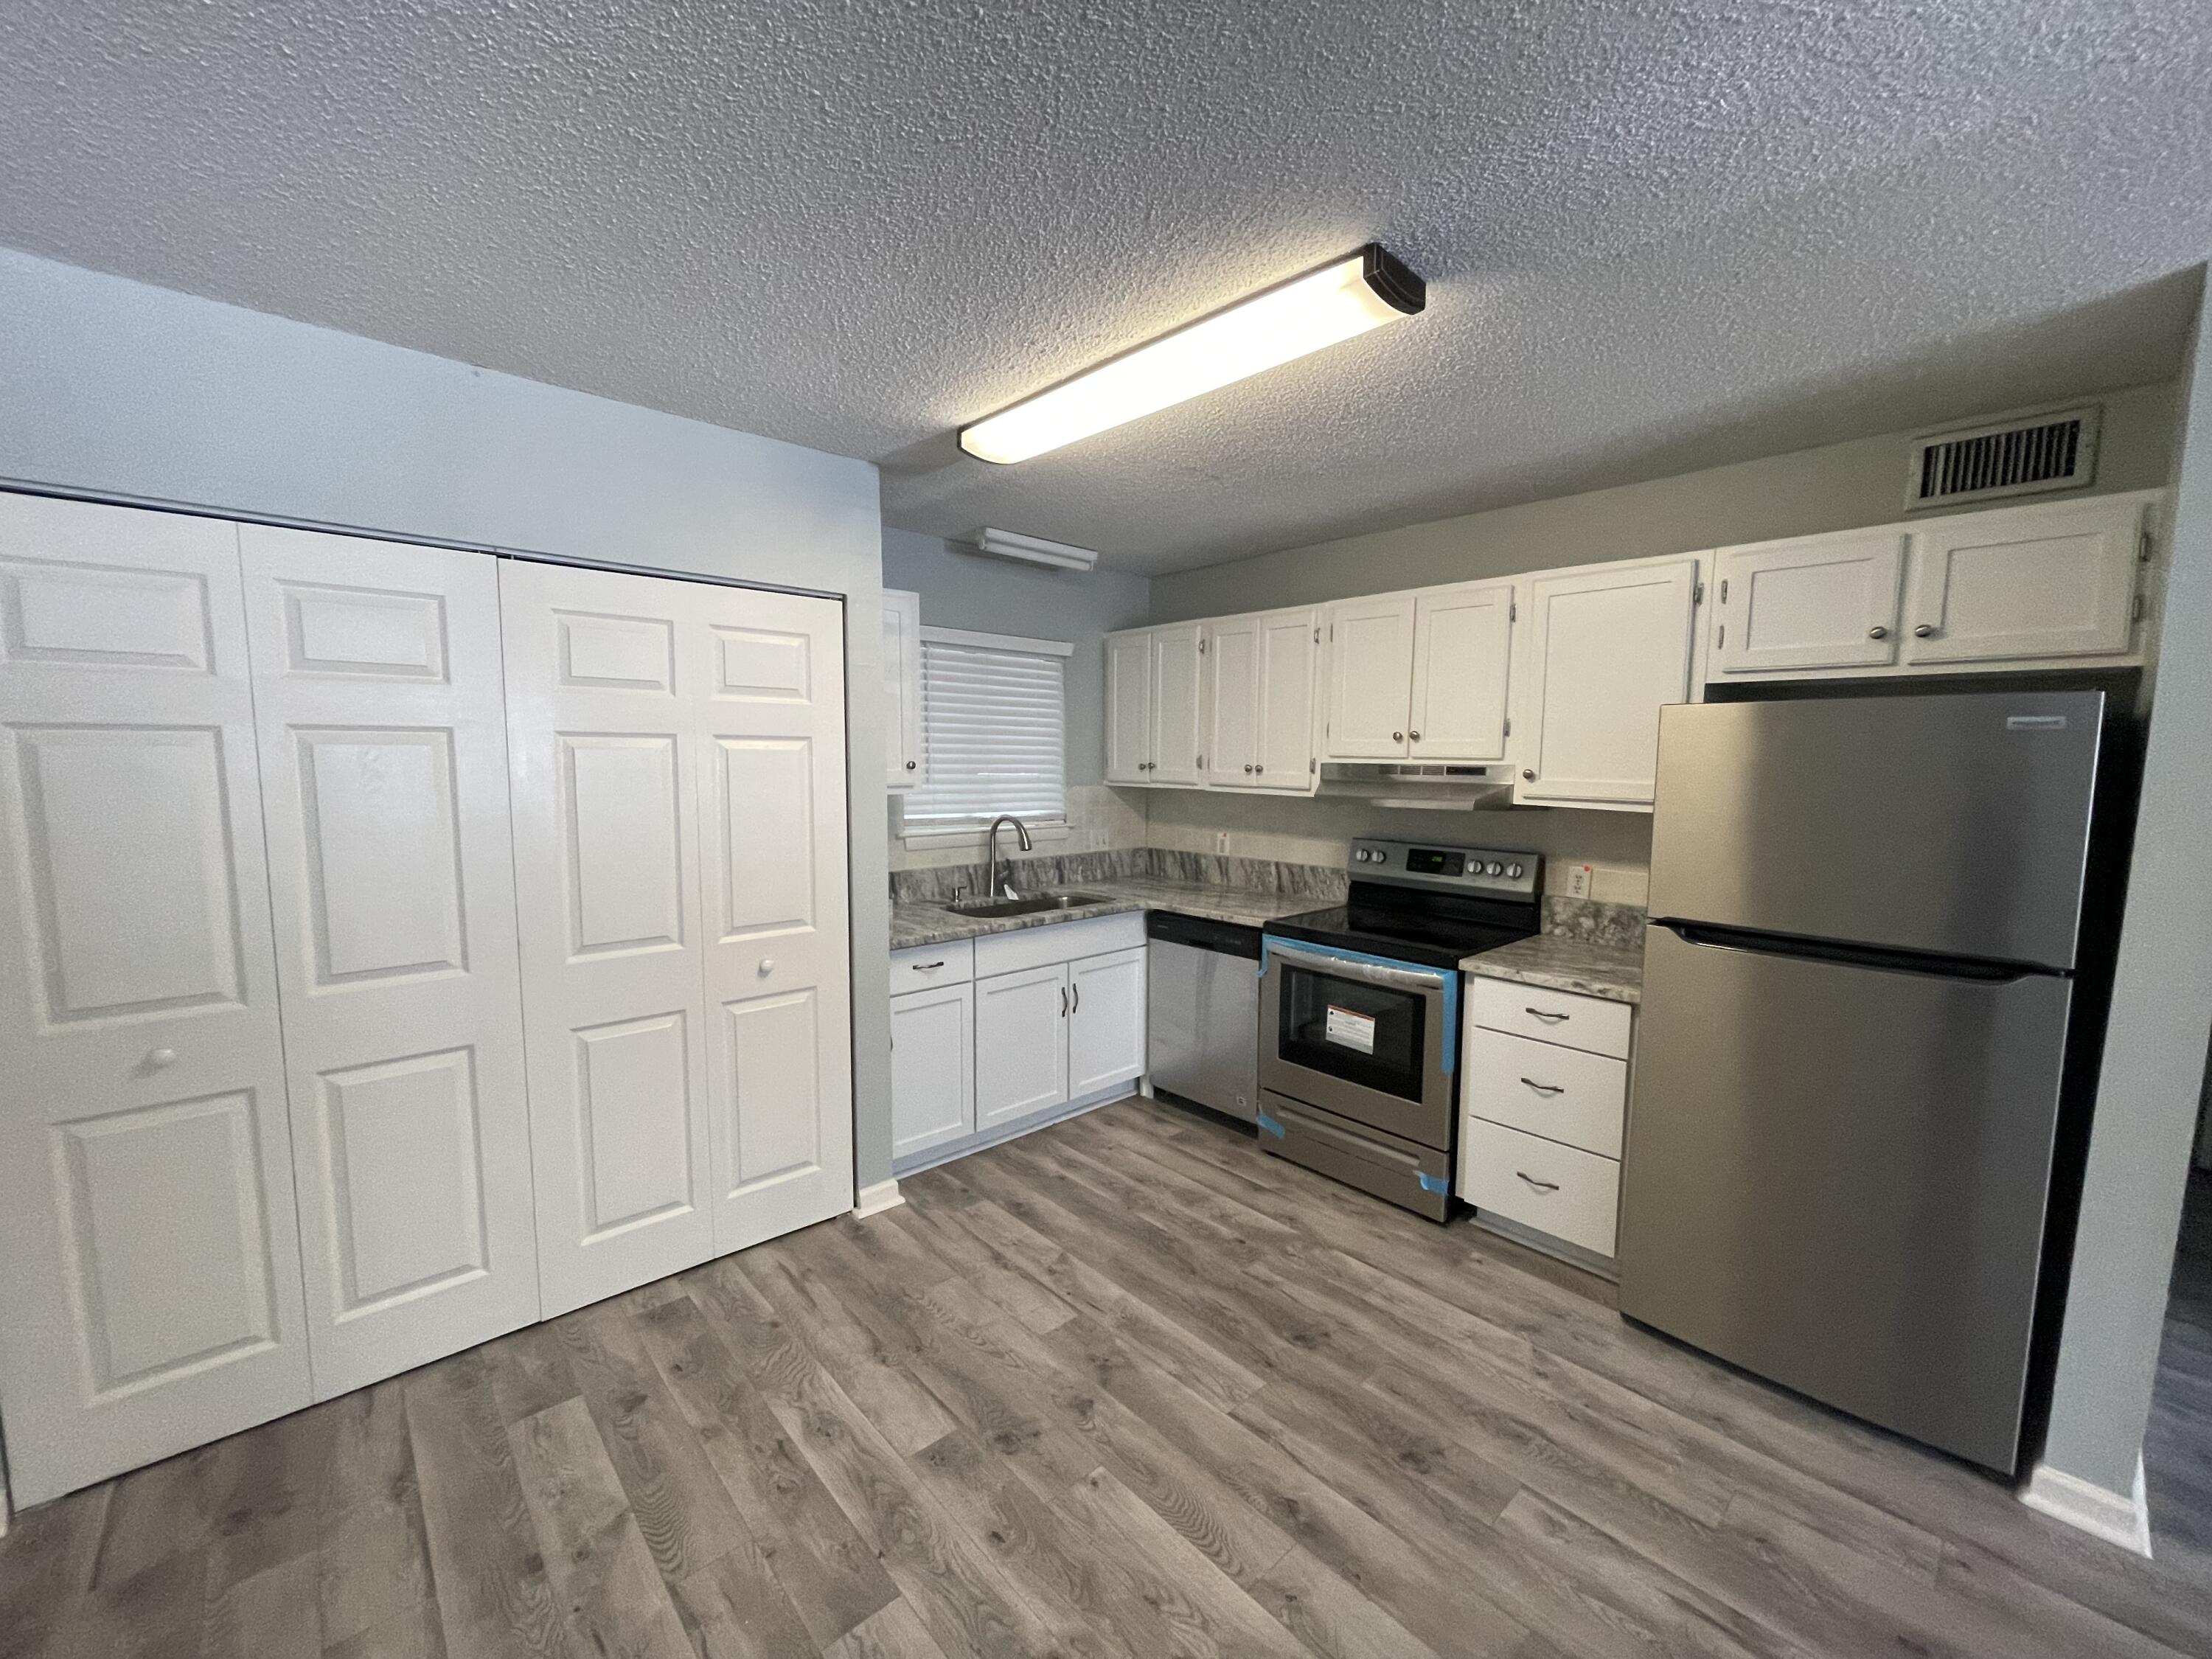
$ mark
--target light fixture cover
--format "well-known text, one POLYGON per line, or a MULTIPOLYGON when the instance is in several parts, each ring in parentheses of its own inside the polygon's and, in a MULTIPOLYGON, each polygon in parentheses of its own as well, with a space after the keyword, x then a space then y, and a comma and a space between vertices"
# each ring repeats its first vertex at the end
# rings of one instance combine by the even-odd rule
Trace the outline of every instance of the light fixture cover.
POLYGON ((1123 354, 961 429, 958 441, 969 454, 999 464, 1024 460, 1243 379, 1424 309, 1426 287, 1422 279, 1376 243, 1251 296, 1123 354))
POLYGON ((987 528, 975 532, 971 540, 978 551, 991 556, 1060 568, 1089 571, 1096 567, 1099 555, 1094 550, 1006 531, 987 528))

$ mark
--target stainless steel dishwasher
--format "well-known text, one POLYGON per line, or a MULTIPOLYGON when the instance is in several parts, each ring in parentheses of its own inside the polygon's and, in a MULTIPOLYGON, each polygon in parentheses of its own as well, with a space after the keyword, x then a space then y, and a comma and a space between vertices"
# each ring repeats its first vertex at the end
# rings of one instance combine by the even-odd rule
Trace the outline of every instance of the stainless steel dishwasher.
POLYGON ((1151 1082, 1156 1093, 1201 1105, 1246 1122, 1256 1121, 1260 931, 1255 927, 1155 912, 1148 918, 1148 1037, 1151 1082))

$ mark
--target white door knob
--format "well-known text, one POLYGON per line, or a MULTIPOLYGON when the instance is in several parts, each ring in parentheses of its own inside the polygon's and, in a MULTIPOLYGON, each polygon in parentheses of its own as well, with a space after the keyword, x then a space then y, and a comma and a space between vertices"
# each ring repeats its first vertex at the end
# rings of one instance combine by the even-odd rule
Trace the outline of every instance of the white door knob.
POLYGON ((173 1064, 178 1058, 177 1051, 171 1048, 161 1047, 151 1050, 145 1059, 148 1068, 156 1070, 165 1068, 173 1064))
POLYGON ((773 971, 775 964, 773 957, 764 957, 759 960, 757 972, 763 976, 773 971))

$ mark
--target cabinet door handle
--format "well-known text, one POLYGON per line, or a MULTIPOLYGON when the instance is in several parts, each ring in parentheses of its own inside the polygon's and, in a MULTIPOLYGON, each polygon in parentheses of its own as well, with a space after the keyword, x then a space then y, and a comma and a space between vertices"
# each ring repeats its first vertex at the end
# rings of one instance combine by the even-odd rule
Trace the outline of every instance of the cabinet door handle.
POLYGON ((1542 1084, 1523 1076, 1519 1080, 1531 1090, 1547 1097, 1555 1096, 1564 1091, 1564 1086, 1542 1084))
POLYGON ((945 959, 927 963, 910 964, 914 971, 932 971, 944 967, 947 964, 945 959))
POLYGON ((1079 983, 1071 987, 1072 999, 1072 1006, 1073 1011, 1079 1012, 1079 983))
POLYGON ((905 769, 911 771, 917 769, 917 762, 909 759, 904 764, 905 769))
POLYGON ((1915 637, 1923 639, 1933 636, 1938 630, 1935 625, 1924 623, 1915 626, 1913 631, 1915 637))
POLYGON ((1393 731, 1393 740, 1396 742, 1405 742, 1407 734, 1401 731, 1393 731))
POLYGON ((1532 781, 1535 780, 1537 775, 1533 769, 1523 769, 1522 775, 1523 780, 1532 781))
POLYGON ((1244 763, 1243 769, 1248 775, 1252 773, 1255 769, 1252 763, 1244 763))
POLYGON ((1060 1016, 1065 1018, 1068 1012, 1068 998, 1067 988, 1064 984, 1060 989, 1060 1016))
POLYGON ((1523 1012, 1539 1019, 1552 1024, 1562 1023, 1571 1018, 1570 1013, 1542 1010, 1532 1006, 1526 1006, 1523 1012))
POLYGON ((1887 638, 1889 631, 1886 626, 1877 625, 1869 629, 1869 638, 1878 641, 1887 638))
POLYGON ((1547 1193, 1559 1190, 1559 1183, 1538 1180, 1524 1172, 1516 1170, 1516 1175, 1533 1189, 1540 1192, 1547 1193))
POLYGON ((1255 774, 1264 774, 1265 769, 1264 764, 1255 764, 1253 769, 1255 774))
POLYGON ((1418 742, 1421 740, 1421 733, 1417 730, 1409 730, 1408 735, 1410 741, 1418 742))

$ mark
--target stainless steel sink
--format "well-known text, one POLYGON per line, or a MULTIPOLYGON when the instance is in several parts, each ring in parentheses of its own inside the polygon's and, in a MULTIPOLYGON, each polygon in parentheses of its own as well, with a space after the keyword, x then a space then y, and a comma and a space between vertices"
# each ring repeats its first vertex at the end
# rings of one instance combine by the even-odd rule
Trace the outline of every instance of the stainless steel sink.
POLYGON ((954 901, 944 907, 963 916, 989 919, 1012 917, 1070 909, 1110 902, 1105 896, 1079 892, 993 900, 982 899, 954 901))

